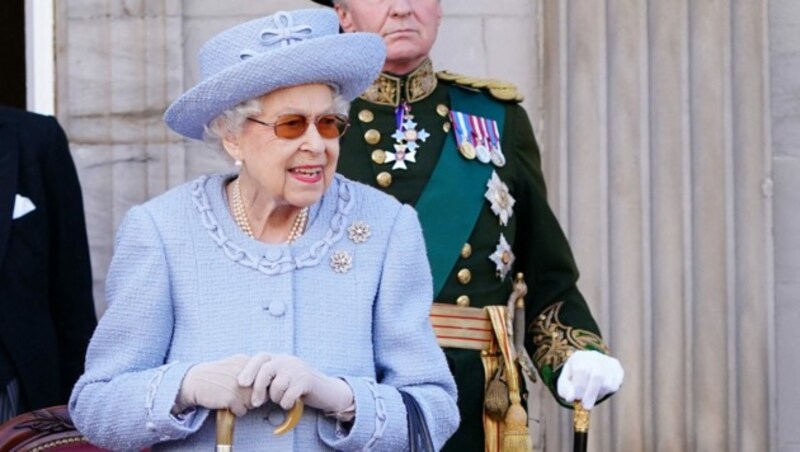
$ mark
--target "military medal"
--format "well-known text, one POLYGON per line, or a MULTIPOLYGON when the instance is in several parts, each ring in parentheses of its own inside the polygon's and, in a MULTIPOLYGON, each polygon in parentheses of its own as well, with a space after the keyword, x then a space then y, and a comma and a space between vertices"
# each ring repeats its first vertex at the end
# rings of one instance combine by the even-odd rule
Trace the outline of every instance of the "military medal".
POLYGON ((489 149, 483 144, 479 144, 476 148, 476 158, 482 163, 489 163, 491 160, 489 149))
POLYGON ((462 144, 458 146, 459 150, 463 157, 467 159, 467 160, 471 160, 475 159, 476 155, 476 151, 474 147, 470 142, 465 140, 462 144))
POLYGON ((492 175, 486 185, 487 190, 484 196, 489 202, 493 213, 498 216, 499 221, 502 226, 507 226, 509 218, 513 215, 513 207, 516 201, 509 192, 508 186, 500 179, 497 173, 493 171, 492 175))
POLYGON ((501 149, 500 140, 500 135, 496 121, 488 121, 491 123, 486 125, 490 143, 490 158, 493 164, 498 167, 502 167, 505 165, 506 161, 505 157, 501 149))
POLYGON ((396 121, 396 129, 392 136, 395 140, 394 148, 395 152, 386 152, 386 156, 385 163, 395 162, 391 170, 400 169, 408 170, 406 162, 416 163, 416 153, 419 146, 418 141, 425 142, 430 135, 425 129, 417 131, 417 125, 412 114, 410 106, 406 101, 395 109, 396 121))
POLYGON ((456 144, 457 148, 463 157, 468 160, 473 160, 476 156, 475 144, 473 143, 472 128, 468 117, 470 116, 464 113, 450 110, 451 121, 455 127, 454 131, 456 139, 456 144))
POLYGON ((514 255, 509 244, 503 234, 501 233, 495 252, 488 258, 496 264, 496 273, 499 279, 504 280, 511 268, 515 259, 514 255))
POLYGON ((483 163, 492 163, 498 167, 505 166, 505 158, 501 150, 497 122, 487 118, 451 110, 449 114, 454 128, 457 148, 464 158, 471 160, 476 158, 483 163))
POLYGON ((475 139, 476 144, 475 148, 476 152, 476 156, 479 161, 483 163, 489 163, 491 159, 490 152, 488 145, 487 133, 485 133, 486 129, 486 120, 487 119, 475 116, 470 116, 470 121, 475 139))
POLYGON ((493 164, 498 167, 502 167, 505 166, 506 161, 504 156, 503 153, 498 150, 497 152, 492 152, 490 157, 493 164))
POLYGON ((410 162, 415 163, 416 151, 414 150, 409 150, 406 145, 394 144, 395 152, 386 152, 385 159, 385 163, 389 163, 394 162, 392 169, 408 169, 405 162, 410 162))

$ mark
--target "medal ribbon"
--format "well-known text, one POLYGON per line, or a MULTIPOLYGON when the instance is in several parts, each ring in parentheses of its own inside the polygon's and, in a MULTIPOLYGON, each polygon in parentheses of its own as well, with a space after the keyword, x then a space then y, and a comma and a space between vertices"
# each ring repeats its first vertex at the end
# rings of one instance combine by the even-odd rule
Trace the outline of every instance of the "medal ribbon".
POLYGON ((488 134, 490 138, 491 148, 491 152, 496 152, 499 148, 499 135, 497 129, 497 125, 495 121, 491 121, 491 123, 488 129, 488 134))
MULTIPOLYGON (((422 226, 434 283, 434 300, 438 297, 460 255, 461 249, 471 235, 484 204, 484 195, 487 183, 493 170, 492 166, 464 159, 456 149, 455 129, 462 127, 454 127, 453 132, 448 134, 438 162, 424 190, 415 206, 422 226)), ((459 112, 451 115, 455 123, 467 125, 462 113, 494 119, 497 128, 503 128, 506 107, 481 93, 467 90, 452 85, 449 90, 451 111, 459 112)))
POLYGON ((485 141, 484 136, 486 136, 482 133, 481 120, 483 118, 478 118, 477 116, 471 115, 470 120, 473 130, 472 135, 474 138, 474 143, 475 147, 481 145, 485 145, 485 141))

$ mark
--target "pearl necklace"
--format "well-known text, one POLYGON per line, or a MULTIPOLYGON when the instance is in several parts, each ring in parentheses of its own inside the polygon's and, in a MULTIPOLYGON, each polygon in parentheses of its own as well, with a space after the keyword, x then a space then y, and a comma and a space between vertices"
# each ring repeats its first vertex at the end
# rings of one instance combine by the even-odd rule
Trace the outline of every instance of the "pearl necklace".
MULTIPOLYGON (((250 225, 241 195, 240 184, 240 180, 238 177, 233 181, 231 203, 235 221, 242 231, 246 233, 249 237, 254 238, 254 234, 250 225)), ((305 206, 296 217, 293 223, 287 238, 287 243, 292 243, 298 239, 304 232, 307 224, 309 208, 305 206)))

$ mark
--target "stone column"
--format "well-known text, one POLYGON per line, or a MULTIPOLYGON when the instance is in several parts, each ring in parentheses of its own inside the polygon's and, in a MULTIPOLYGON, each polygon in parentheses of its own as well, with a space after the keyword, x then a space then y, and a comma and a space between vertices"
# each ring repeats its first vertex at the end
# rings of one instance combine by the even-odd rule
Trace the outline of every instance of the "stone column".
POLYGON ((797 386, 797 377, 800 373, 800 349, 796 345, 799 337, 800 311, 800 80, 797 73, 800 68, 800 2, 789 0, 770 0, 771 118, 773 143, 772 162, 774 174, 774 188, 768 185, 765 189, 774 189, 774 231, 775 249, 774 253, 775 269, 774 279, 775 301, 775 347, 769 355, 775 361, 776 371, 774 385, 771 389, 770 397, 777 402, 771 424, 775 438, 772 449, 784 452, 800 452, 800 393, 797 386))
MULTIPOLYGON (((765 450, 769 447, 771 306, 771 198, 762 188, 770 183, 770 155, 767 8, 766 0, 659 1, 655 0, 572 0, 540 2, 541 55, 542 143, 546 152, 552 201, 569 236, 583 276, 579 284, 590 303, 614 355, 622 359, 627 377, 622 392, 593 412, 589 446, 594 450, 719 450, 734 451, 765 450)), ((567 450, 570 441, 568 415, 550 403, 547 431, 547 450, 567 450)))

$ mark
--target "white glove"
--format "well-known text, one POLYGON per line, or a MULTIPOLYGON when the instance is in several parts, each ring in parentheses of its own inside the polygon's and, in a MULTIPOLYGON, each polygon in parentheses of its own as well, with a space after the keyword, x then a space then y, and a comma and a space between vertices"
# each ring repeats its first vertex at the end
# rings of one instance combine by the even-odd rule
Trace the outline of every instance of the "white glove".
POLYGON ((569 403, 580 400, 584 408, 588 410, 592 409, 597 401, 610 394, 619 390, 624 378, 624 371, 619 360, 596 351, 575 351, 568 359, 563 368, 557 384, 558 394, 569 403))
POLYGON ((239 375, 238 382, 240 386, 252 386, 252 406, 257 407, 263 405, 267 400, 267 391, 271 401, 280 405, 283 409, 288 410, 302 397, 305 404, 328 413, 338 413, 352 408, 354 396, 351 388, 344 380, 323 375, 303 360, 289 355, 270 355, 262 353, 251 358, 239 375))
POLYGON ((247 356, 240 354, 219 361, 196 364, 190 368, 183 379, 173 412, 178 413, 190 407, 198 406, 210 409, 229 409, 238 416, 243 416, 252 405, 250 404, 252 388, 248 387, 243 387, 238 384, 237 377, 249 360, 247 356))

